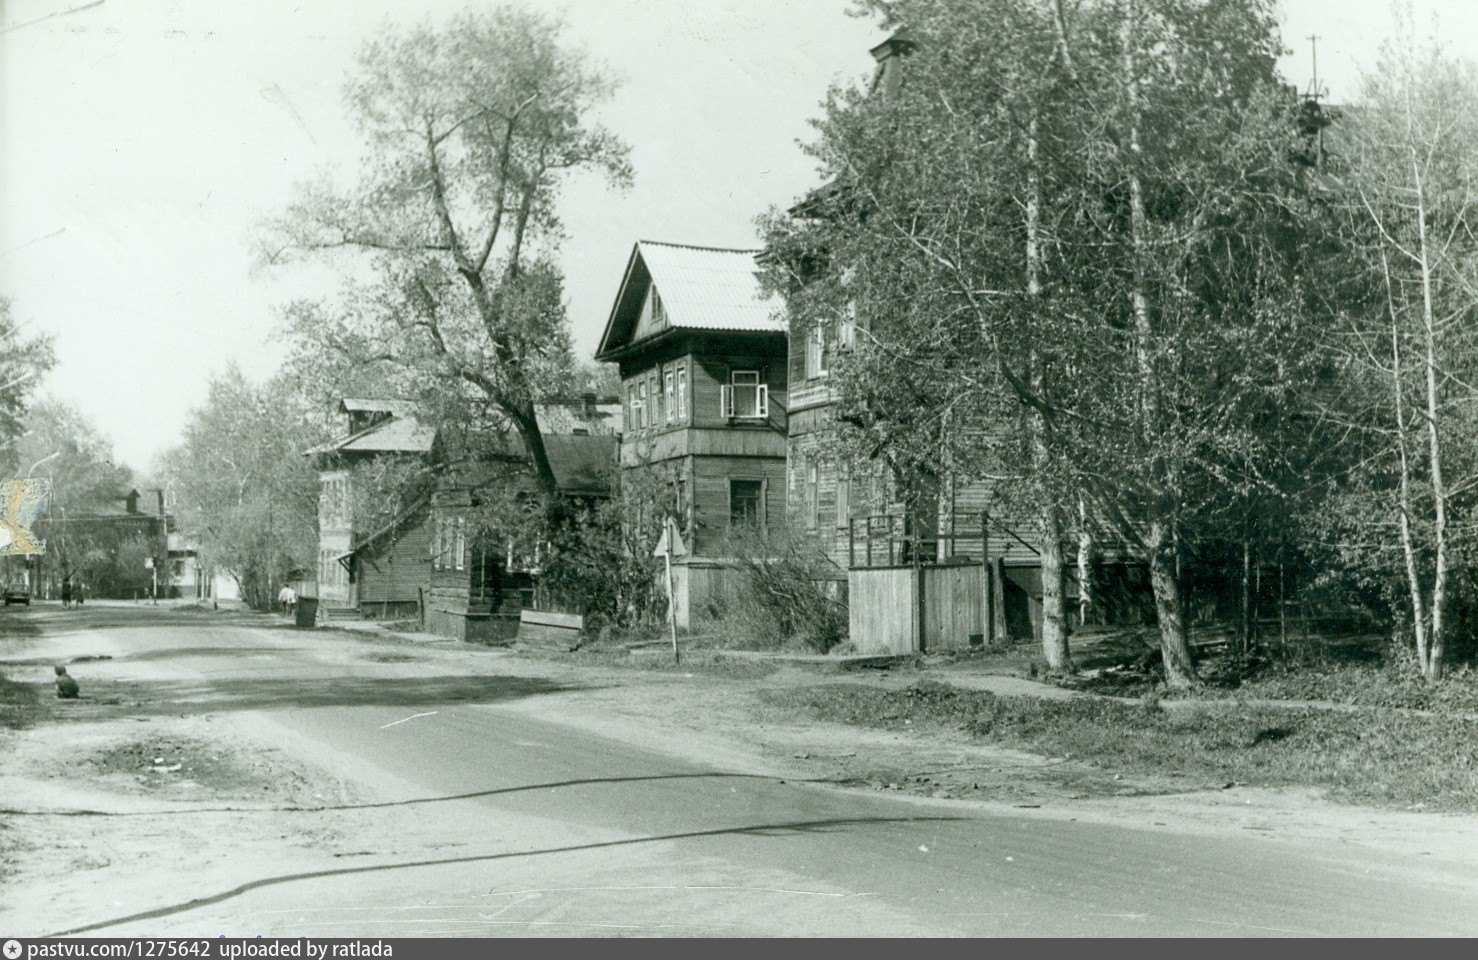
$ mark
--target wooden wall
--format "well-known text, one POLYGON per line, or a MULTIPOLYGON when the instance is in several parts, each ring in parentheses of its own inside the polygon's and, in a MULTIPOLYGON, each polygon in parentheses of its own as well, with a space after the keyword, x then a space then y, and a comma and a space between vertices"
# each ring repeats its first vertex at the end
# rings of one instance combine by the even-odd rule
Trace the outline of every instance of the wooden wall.
POLYGON ((867 570, 854 570, 849 572, 849 638, 859 654, 878 655, 894 655, 915 652, 918 648, 918 606, 916 600, 916 570, 910 566, 867 570))
POLYGON ((705 456, 692 458, 693 536, 690 547, 697 556, 720 557, 725 555, 725 542, 729 534, 730 512, 730 479, 761 480, 764 484, 765 525, 768 530, 778 531, 786 526, 785 459, 777 457, 734 457, 705 456))
POLYGON ((984 642, 984 570, 979 563, 929 566, 921 567, 923 625, 920 647, 926 652, 966 651, 984 642))
POLYGON ((417 603, 424 589, 429 586, 431 574, 430 548, 431 530, 429 515, 422 513, 415 522, 361 551, 356 558, 358 604, 363 608, 376 603, 417 603))

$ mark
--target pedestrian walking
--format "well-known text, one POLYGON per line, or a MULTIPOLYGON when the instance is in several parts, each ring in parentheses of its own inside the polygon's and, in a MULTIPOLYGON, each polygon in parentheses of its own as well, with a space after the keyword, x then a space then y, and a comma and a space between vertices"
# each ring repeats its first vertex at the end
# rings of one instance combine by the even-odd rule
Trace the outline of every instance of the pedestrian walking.
POLYGON ((284 585, 280 591, 277 599, 289 615, 293 615, 298 598, 295 591, 288 585, 284 585))
POLYGON ((61 597, 64 608, 70 607, 73 597, 73 585, 70 577, 64 577, 61 589, 61 597))

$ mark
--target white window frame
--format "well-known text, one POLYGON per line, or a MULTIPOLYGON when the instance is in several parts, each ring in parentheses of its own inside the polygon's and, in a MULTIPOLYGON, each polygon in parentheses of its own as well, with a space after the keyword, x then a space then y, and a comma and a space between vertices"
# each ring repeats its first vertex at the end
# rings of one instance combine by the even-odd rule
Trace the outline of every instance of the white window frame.
POLYGON ((649 426, 650 414, 648 407, 648 379, 644 376, 638 385, 639 400, 638 407, 639 419, 638 428, 644 428, 649 426))
POLYGON ((664 374, 665 420, 670 423, 676 418, 675 388, 675 370, 669 369, 664 374))
POLYGON ((679 419, 685 420, 688 416, 687 401, 687 369, 686 364, 682 364, 676 369, 677 379, 677 397, 678 411, 677 415, 679 419))
POLYGON ((763 382, 760 371, 752 369, 738 369, 730 371, 730 383, 721 385, 721 416, 734 419, 767 419, 769 414, 768 407, 768 385, 763 382), (739 407, 740 388, 753 388, 754 405, 741 411, 739 407))
POLYGON ((829 366, 827 352, 826 333, 825 328, 818 323, 811 328, 806 337, 805 352, 805 374, 807 379, 818 379, 826 377, 829 372, 829 366))

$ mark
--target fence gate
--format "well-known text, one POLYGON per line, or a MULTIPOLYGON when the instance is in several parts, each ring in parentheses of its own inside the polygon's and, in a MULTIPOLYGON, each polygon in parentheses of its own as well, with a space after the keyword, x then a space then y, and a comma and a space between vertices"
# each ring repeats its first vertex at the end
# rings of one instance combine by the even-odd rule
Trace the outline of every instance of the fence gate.
POLYGON ((958 536, 952 528, 948 534, 933 534, 926 540, 906 534, 898 517, 868 517, 853 521, 849 578, 849 633, 858 653, 882 655, 965 650, 982 645, 986 634, 985 620, 989 591, 983 549, 957 553, 957 540, 983 541, 984 522, 980 531, 958 536))

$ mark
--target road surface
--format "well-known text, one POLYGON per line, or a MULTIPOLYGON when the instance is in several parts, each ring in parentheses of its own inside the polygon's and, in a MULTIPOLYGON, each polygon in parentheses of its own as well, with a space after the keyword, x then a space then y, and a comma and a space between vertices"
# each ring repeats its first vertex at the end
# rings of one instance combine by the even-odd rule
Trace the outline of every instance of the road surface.
MULTIPOLYGON (((1259 836, 1210 836, 1169 823, 1149 830, 782 780, 769 771, 699 761, 688 751, 661 752, 621 734, 640 718, 612 715, 610 737, 561 720, 561 711, 586 693, 567 679, 546 683, 500 672, 501 655, 442 646, 389 646, 335 632, 245 626, 193 615, 105 608, 67 615, 44 607, 15 615, 41 632, 0 644, 0 672, 34 680, 48 664, 79 656, 106 657, 73 668, 102 705, 25 736, 35 738, 132 733, 149 724, 189 724, 230 741, 265 743, 340 792, 309 811, 280 805, 124 798, 113 817, 44 817, 79 804, 59 780, 26 793, 32 813, 9 820, 17 829, 90 830, 89 847, 112 851, 92 878, 85 869, 37 879, 0 890, 0 934, 308 936, 700 935, 704 936, 1369 935, 1478 934, 1478 876, 1431 862, 1334 842, 1271 842, 1259 836), (49 926, 16 931, 38 917, 49 926)), ((704 709, 700 686, 691 709, 704 709)))

